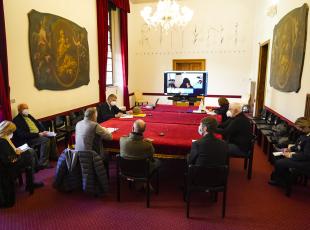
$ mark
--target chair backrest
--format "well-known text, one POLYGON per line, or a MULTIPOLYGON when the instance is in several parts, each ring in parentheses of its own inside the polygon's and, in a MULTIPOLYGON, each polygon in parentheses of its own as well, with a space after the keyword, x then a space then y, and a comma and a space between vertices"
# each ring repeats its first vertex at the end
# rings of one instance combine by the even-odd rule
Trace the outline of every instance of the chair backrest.
POLYGON ((54 131, 54 127, 53 120, 48 120, 44 121, 41 121, 41 123, 45 130, 52 131, 54 131))
POLYGON ((268 115, 268 113, 266 109, 267 108, 262 108, 260 115, 260 116, 263 120, 267 120, 266 119, 268 115))
POLYGON ((138 91, 135 91, 134 93, 136 101, 137 100, 141 100, 143 97, 142 92, 138 91))
POLYGON ((210 167, 195 165, 189 165, 188 168, 188 185, 193 185, 199 187, 209 187, 207 188, 226 186, 228 173, 228 165, 210 166, 210 167))
POLYGON ((55 119, 55 128, 60 128, 65 126, 65 122, 66 120, 65 116, 56 116, 55 119))
POLYGON ((271 113, 270 113, 267 118, 266 122, 269 124, 273 124, 275 119, 275 115, 274 115, 271 113))
POLYGON ((145 178, 148 177, 149 171, 149 159, 141 159, 137 160, 133 159, 126 159, 122 157, 118 156, 117 159, 118 164, 118 168, 123 175, 133 177, 145 178))
POLYGON ((75 126, 79 121, 83 120, 84 116, 84 112, 85 111, 81 110, 76 112, 71 112, 69 116, 70 120, 70 124, 71 126, 75 126))

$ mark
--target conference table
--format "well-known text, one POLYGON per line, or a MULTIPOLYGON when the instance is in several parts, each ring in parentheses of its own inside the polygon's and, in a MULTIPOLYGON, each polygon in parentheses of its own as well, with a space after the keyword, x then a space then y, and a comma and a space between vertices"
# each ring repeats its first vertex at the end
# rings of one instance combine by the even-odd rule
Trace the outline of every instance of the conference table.
MULTIPOLYGON (((201 119, 209 115, 205 113, 203 114, 189 113, 189 107, 175 108, 181 106, 171 106, 165 105, 163 106, 157 106, 153 111, 143 111, 146 115, 145 117, 121 118, 114 118, 101 123, 100 125, 107 128, 113 128, 117 130, 113 132, 113 141, 104 142, 105 148, 112 152, 119 152, 119 141, 122 136, 127 136, 131 131, 134 120, 141 119, 146 122, 146 129, 143 137, 151 139, 155 150, 155 157, 162 158, 167 158, 184 159, 190 151, 192 145, 192 141, 201 138, 197 131, 201 119), (165 111, 161 110, 165 107, 165 111), (159 110, 156 108, 162 108, 159 110)), ((221 120, 221 115, 212 115, 219 121, 221 120)))

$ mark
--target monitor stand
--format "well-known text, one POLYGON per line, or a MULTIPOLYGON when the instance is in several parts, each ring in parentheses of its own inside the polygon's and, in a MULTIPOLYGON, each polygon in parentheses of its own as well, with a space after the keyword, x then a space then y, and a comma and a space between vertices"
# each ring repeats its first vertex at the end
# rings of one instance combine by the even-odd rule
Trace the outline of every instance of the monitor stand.
POLYGON ((194 96, 182 95, 175 95, 171 97, 168 97, 168 100, 172 100, 173 102, 173 104, 180 104, 184 106, 189 105, 194 105, 195 103, 196 102, 201 100, 201 99, 194 96))

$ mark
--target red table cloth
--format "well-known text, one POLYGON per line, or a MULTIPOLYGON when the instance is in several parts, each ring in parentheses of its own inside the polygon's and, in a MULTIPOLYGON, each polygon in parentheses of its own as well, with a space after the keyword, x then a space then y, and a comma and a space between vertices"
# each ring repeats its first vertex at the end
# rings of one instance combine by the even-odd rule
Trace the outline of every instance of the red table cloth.
MULTIPOLYGON (((153 139, 152 143, 153 143, 155 150, 156 154, 181 155, 185 155, 190 152, 192 141, 201 138, 197 131, 199 126, 191 125, 178 124, 156 123, 147 123, 146 130, 143 137, 153 139)), ((118 128, 118 130, 113 133, 113 140, 105 143, 105 147, 119 149, 119 141, 122 136, 127 136, 131 132, 132 128, 133 121, 128 121, 116 119, 111 119, 100 124, 107 128, 118 128)))
MULTIPOLYGON (((186 113, 182 112, 159 112, 155 110, 153 111, 143 111, 146 115, 145 117, 141 117, 127 118, 120 119, 121 121, 128 120, 126 121, 131 120, 131 121, 135 120, 140 119, 144 120, 147 123, 162 123, 177 124, 196 125, 198 126, 202 118, 206 117, 211 115, 205 114, 186 113)), ((221 115, 214 115, 213 117, 219 122, 221 122, 221 115)))

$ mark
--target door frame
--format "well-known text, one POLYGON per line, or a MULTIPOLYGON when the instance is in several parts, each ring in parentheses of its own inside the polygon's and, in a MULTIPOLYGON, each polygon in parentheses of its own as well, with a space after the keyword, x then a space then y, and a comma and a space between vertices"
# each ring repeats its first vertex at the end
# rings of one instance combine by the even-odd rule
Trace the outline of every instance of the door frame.
POLYGON ((269 48, 270 44, 270 40, 268 40, 262 43, 259 43, 259 62, 258 71, 257 84, 256 91, 255 110, 255 116, 258 116, 261 110, 264 106, 265 101, 266 85, 267 72, 268 66, 269 48))
POLYGON ((201 67, 200 71, 205 71, 206 69, 206 59, 173 59, 173 70, 176 71, 177 69, 177 64, 200 64, 200 68, 201 67))

